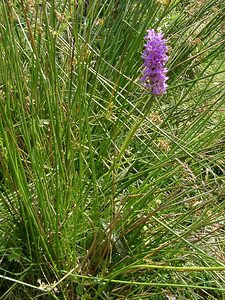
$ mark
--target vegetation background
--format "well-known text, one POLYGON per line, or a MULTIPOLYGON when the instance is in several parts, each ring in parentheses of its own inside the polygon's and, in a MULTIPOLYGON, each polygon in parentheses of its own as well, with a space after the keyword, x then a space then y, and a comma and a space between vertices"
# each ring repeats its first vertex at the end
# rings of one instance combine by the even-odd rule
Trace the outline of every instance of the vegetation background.
POLYGON ((0 2, 0 232, 0 299, 201 299, 225 299, 225 242, 224 238, 225 222, 224 158, 225 154, 224 116, 225 86, 225 5, 224 0, 160 0, 91 0, 87 1, 55 0, 9 0, 0 2), (149 108, 150 93, 142 87, 139 80, 143 62, 141 58, 146 30, 151 28, 164 33, 169 45, 168 80, 169 88, 166 96, 154 98, 149 108))

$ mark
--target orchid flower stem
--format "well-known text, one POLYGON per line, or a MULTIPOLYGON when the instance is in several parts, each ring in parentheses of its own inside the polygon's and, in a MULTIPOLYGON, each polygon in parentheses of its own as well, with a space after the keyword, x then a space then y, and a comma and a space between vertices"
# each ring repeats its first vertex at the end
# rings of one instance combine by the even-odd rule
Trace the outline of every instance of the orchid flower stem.
POLYGON ((120 151, 116 159, 116 162, 120 161, 120 160, 124 154, 124 153, 132 139, 135 134, 145 119, 147 115, 148 115, 153 104, 154 100, 155 99, 153 95, 152 96, 148 102, 146 103, 145 107, 145 111, 143 115, 133 126, 127 136, 125 140, 120 149, 120 151))

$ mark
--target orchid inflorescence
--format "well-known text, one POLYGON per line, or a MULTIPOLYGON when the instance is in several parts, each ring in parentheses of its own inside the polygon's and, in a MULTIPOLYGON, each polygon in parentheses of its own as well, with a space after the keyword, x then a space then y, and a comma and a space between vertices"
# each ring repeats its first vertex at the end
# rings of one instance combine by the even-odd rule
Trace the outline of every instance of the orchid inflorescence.
POLYGON ((144 62, 143 67, 144 65, 143 75, 140 79, 143 83, 144 87, 151 90, 151 93, 155 95, 162 95, 166 93, 167 86, 166 82, 168 78, 166 75, 167 71, 167 68, 165 68, 165 65, 168 60, 168 56, 167 54, 168 48, 166 44, 166 40, 163 37, 163 33, 158 33, 153 29, 147 30, 148 34, 145 36, 146 44, 144 45, 145 49, 142 55, 144 62))

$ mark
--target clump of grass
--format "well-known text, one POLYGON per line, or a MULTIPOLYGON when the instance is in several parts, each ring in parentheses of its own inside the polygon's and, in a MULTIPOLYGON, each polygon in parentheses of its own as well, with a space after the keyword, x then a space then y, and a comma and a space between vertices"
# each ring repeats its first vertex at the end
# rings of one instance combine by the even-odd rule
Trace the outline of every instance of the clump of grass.
POLYGON ((181 1, 166 1, 165 5, 157 1, 62 1, 21 1, 1 2, 0 11, 2 22, 0 29, 0 97, 1 205, 0 209, 2 238, 1 245, 1 289, 3 293, 0 299, 38 297, 44 294, 53 299, 132 299, 169 297, 201 299, 217 299, 224 293, 224 282, 223 273, 225 269, 223 252, 224 210, 224 119, 223 115, 224 97, 224 35, 220 33, 223 25, 223 1, 204 0, 198 8, 192 3, 185 10, 180 7, 181 1), (151 95, 140 85, 143 43, 143 38, 148 28, 164 31, 169 43, 169 88, 166 96, 154 98, 150 112, 146 111, 151 95))

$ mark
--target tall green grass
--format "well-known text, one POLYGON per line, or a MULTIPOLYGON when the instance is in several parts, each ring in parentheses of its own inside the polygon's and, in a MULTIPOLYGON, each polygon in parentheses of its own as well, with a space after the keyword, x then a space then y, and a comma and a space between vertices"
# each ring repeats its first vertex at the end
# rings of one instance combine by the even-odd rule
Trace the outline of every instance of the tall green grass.
POLYGON ((1 1, 0 8, 1 23, 0 28, 0 159, 1 193, 0 201, 1 233, 1 299, 37 299, 45 295, 50 299, 165 299, 171 297, 179 299, 222 299, 225 290, 224 237, 224 125, 224 83, 225 62, 224 57, 224 16, 225 8, 223 0, 191 1, 188 6, 182 6, 183 1, 173 1, 165 6, 156 1, 95 0, 85 1, 19 1, 1 1), (149 27, 164 32, 170 46, 168 67, 170 80, 167 96, 153 98, 139 83, 142 65, 143 38, 149 27))

